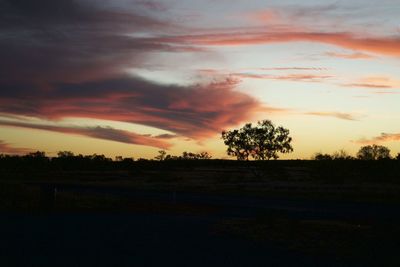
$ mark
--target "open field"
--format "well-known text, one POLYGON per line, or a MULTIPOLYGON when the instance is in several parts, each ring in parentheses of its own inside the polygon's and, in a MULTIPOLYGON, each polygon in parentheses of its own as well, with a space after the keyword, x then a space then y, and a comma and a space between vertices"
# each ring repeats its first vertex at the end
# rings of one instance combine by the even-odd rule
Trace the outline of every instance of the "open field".
POLYGON ((101 171, 91 170, 56 170, 49 167, 34 171, 3 171, 0 187, 1 204, 2 266, 26 266, 27 261, 36 266, 66 266, 155 266, 169 262, 180 266, 398 266, 400 262, 396 255, 400 237, 400 183, 398 177, 399 161, 373 162, 368 165, 362 162, 335 162, 281 161, 261 163, 254 162, 244 163, 217 161, 198 162, 145 162, 125 168, 109 168, 101 171))

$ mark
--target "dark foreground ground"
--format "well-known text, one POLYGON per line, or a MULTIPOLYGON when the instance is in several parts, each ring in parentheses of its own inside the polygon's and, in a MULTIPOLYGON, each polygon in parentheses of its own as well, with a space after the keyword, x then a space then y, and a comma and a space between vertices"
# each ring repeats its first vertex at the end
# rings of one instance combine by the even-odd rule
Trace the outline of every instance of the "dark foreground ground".
POLYGON ((164 168, 152 166, 135 171, 59 171, 34 172, 29 180, 22 175, 3 175, 0 185, 0 266, 400 266, 400 257, 398 253, 400 246, 400 187, 394 172, 380 180, 379 171, 365 180, 353 173, 349 179, 331 180, 337 176, 327 175, 328 179, 313 175, 309 166, 296 165, 275 169, 240 166, 200 166, 164 168))

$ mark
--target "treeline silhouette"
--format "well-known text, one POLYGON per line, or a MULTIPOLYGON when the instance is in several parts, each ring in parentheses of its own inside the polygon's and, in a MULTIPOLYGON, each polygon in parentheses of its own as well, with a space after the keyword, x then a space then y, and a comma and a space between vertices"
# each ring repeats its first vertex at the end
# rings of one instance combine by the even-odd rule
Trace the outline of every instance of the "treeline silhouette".
POLYGON ((0 154, 0 169, 4 171, 13 171, 18 172, 24 170, 30 171, 51 170, 91 170, 95 171, 108 170, 124 170, 139 167, 146 167, 161 161, 164 162, 177 162, 178 165, 185 161, 209 160, 212 156, 207 152, 196 153, 184 151, 180 156, 171 155, 167 154, 164 150, 160 150, 158 155, 153 159, 138 158, 117 156, 113 159, 101 154, 84 155, 80 154, 76 155, 70 151, 62 151, 58 152, 56 157, 48 157, 45 152, 41 151, 32 152, 25 155, 12 155, 0 154))
POLYGON ((185 152, 180 156, 168 156, 163 150, 153 159, 140 159, 118 157, 112 159, 103 155, 76 155, 69 151, 60 151, 56 157, 48 157, 45 152, 37 151, 23 156, 13 155, 0 155, 0 179, 20 179, 24 180, 37 179, 81 179, 88 177, 100 177, 106 172, 113 173, 117 176, 119 172, 128 172, 129 177, 153 176, 161 179, 166 176, 192 177, 193 173, 206 171, 203 179, 209 179, 208 175, 222 179, 227 179, 234 176, 242 177, 245 181, 249 176, 258 179, 271 179, 280 180, 295 179, 328 181, 339 183, 347 181, 400 182, 400 156, 383 158, 376 157, 375 159, 369 158, 351 157, 342 150, 327 157, 326 154, 317 154, 314 160, 257 160, 251 161, 212 159, 208 153, 197 153, 185 152), (88 176, 85 173, 92 173, 88 176))
POLYGON ((370 145, 362 146, 357 153, 355 158, 349 154, 345 150, 341 150, 334 152, 331 156, 330 154, 316 153, 312 159, 317 160, 374 160, 384 160, 395 159, 400 160, 400 153, 398 153, 396 157, 393 158, 390 153, 390 149, 384 146, 374 144, 370 145))

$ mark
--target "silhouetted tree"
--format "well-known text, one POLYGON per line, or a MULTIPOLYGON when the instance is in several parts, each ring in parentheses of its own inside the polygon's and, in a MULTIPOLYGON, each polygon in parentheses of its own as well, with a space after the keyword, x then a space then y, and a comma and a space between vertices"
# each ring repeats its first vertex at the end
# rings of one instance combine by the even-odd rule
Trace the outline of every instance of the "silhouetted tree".
POLYGON ((400 153, 398 153, 396 157, 397 160, 400 160, 400 153))
POLYGON ((284 128, 281 126, 275 127, 271 121, 267 120, 263 120, 258 122, 256 126, 252 126, 252 124, 248 123, 238 130, 226 131, 222 131, 222 138, 227 146, 227 154, 231 156, 236 156, 238 160, 248 160, 250 155, 257 160, 268 160, 272 158, 275 159, 279 158, 278 153, 289 153, 293 151, 293 149, 290 143, 292 139, 289 135, 289 130, 284 128))
POLYGON ((363 160, 373 160, 390 159, 390 151, 388 147, 372 144, 374 145, 369 145, 361 147, 358 152, 357 154, 357 158, 363 160))
POLYGON ((157 160, 161 161, 165 160, 167 154, 165 150, 159 150, 158 152, 159 154, 154 158, 157 160))
POLYGON ((238 160, 248 160, 252 150, 252 146, 250 144, 250 139, 249 141, 248 136, 247 131, 248 133, 251 127, 251 124, 246 124, 244 127, 239 130, 225 131, 222 132, 222 139, 224 140, 224 144, 228 146, 227 150, 227 154, 231 156, 236 156, 238 160))

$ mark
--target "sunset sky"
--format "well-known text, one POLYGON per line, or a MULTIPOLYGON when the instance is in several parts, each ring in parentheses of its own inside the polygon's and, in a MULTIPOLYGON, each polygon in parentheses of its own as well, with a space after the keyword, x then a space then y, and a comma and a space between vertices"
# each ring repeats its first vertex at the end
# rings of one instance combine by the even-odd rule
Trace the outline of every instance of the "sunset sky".
POLYGON ((0 0, 0 153, 19 154, 40 150, 52 155, 63 149, 83 154, 104 154, 110 157, 116 156, 153 158, 161 148, 171 154, 178 155, 185 151, 197 152, 208 151, 216 158, 226 158, 225 147, 221 139, 221 131, 240 127, 245 123, 268 119, 289 129, 293 138, 294 152, 281 158, 309 158, 316 152, 330 153, 342 149, 354 155, 360 146, 374 143, 388 146, 394 156, 400 149, 400 0, 293 1, 285 0, 171 0, 157 1, 135 0, 0 0))

